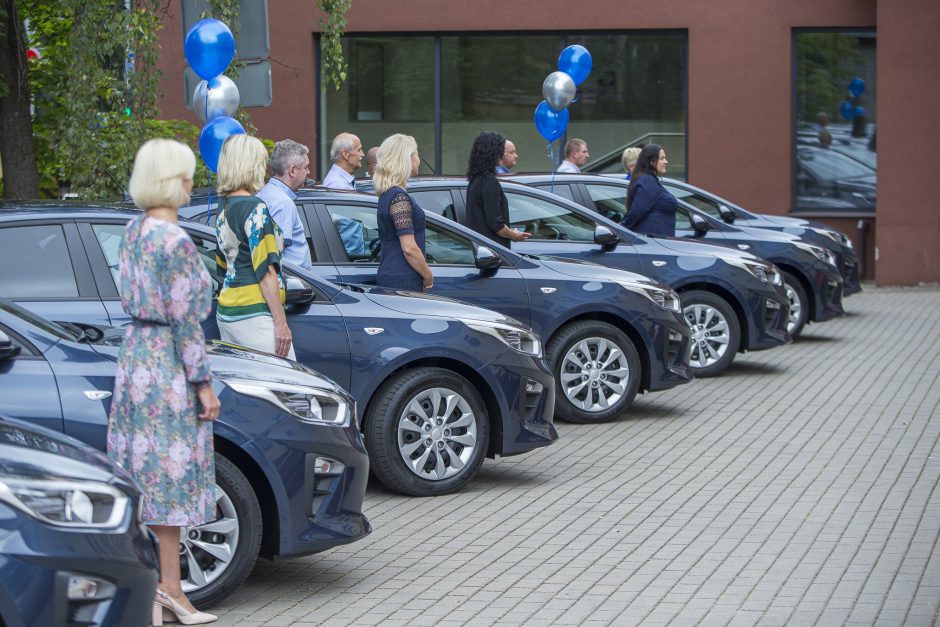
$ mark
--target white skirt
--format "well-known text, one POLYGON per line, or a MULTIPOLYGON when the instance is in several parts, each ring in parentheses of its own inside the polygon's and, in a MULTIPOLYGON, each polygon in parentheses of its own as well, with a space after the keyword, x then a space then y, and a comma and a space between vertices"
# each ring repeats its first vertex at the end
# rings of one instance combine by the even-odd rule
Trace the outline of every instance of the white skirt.
MULTIPOLYGON (((217 320, 221 340, 228 343, 236 344, 275 355, 275 327, 272 316, 266 315, 260 315, 233 322, 217 320)), ((292 360, 296 360, 294 348, 292 344, 287 357, 292 360)))

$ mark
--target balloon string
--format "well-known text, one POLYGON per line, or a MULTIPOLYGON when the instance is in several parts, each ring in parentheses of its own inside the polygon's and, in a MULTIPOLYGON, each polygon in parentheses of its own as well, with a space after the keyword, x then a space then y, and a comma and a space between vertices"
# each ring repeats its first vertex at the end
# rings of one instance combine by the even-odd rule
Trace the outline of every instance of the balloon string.
POLYGON ((549 155, 551 166, 551 180, 550 193, 554 193, 555 172, 557 167, 556 162, 556 154, 554 150, 553 141, 550 141, 547 145, 546 153, 548 157, 549 155))
POLYGON ((211 225, 211 220, 212 212, 211 208, 212 188, 212 173, 210 170, 208 173, 208 181, 207 204, 207 225, 211 225))

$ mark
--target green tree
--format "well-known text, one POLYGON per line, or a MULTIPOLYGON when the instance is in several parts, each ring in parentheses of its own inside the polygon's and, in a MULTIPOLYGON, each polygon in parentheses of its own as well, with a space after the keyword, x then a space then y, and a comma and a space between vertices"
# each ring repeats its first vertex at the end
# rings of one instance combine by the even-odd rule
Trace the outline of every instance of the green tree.
POLYGON ((818 112, 826 112, 832 119, 836 119, 839 103, 846 99, 846 86, 854 74, 854 69, 863 59, 858 50, 858 42, 856 37, 840 33, 815 32, 799 34, 797 38, 797 87, 798 119, 802 121, 814 120, 818 112))

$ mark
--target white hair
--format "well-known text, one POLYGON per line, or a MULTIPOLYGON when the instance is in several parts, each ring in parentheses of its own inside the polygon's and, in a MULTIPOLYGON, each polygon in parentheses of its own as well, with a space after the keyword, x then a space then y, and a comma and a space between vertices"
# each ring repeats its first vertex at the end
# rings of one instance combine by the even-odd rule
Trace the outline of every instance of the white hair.
POLYGON ((353 150, 355 141, 357 138, 354 134, 344 132, 335 137, 331 145, 330 156, 331 161, 335 162, 340 159, 344 150, 350 152, 353 150))
POLYGON ((196 164, 194 153, 188 146, 175 140, 165 139, 151 139, 142 145, 136 155, 128 187, 129 192, 136 206, 142 209, 158 207, 179 207, 189 202, 189 196, 183 185, 184 181, 193 177, 196 164))

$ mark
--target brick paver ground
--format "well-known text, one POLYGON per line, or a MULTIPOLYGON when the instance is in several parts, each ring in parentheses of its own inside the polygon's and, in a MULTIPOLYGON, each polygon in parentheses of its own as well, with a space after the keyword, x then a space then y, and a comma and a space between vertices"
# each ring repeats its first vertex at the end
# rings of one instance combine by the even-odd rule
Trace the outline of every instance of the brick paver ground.
POLYGON ((471 624, 758 625, 935 625, 940 619, 940 491, 940 289, 877 289, 868 285, 866 292, 845 300, 848 317, 807 327, 802 340, 786 347, 740 356, 726 375, 639 398, 629 416, 607 425, 559 425, 560 442, 529 455, 486 462, 478 479, 460 494, 428 499, 405 498, 371 486, 365 508, 376 530, 362 541, 315 556, 259 564, 248 583, 220 607, 221 625, 471 624))

